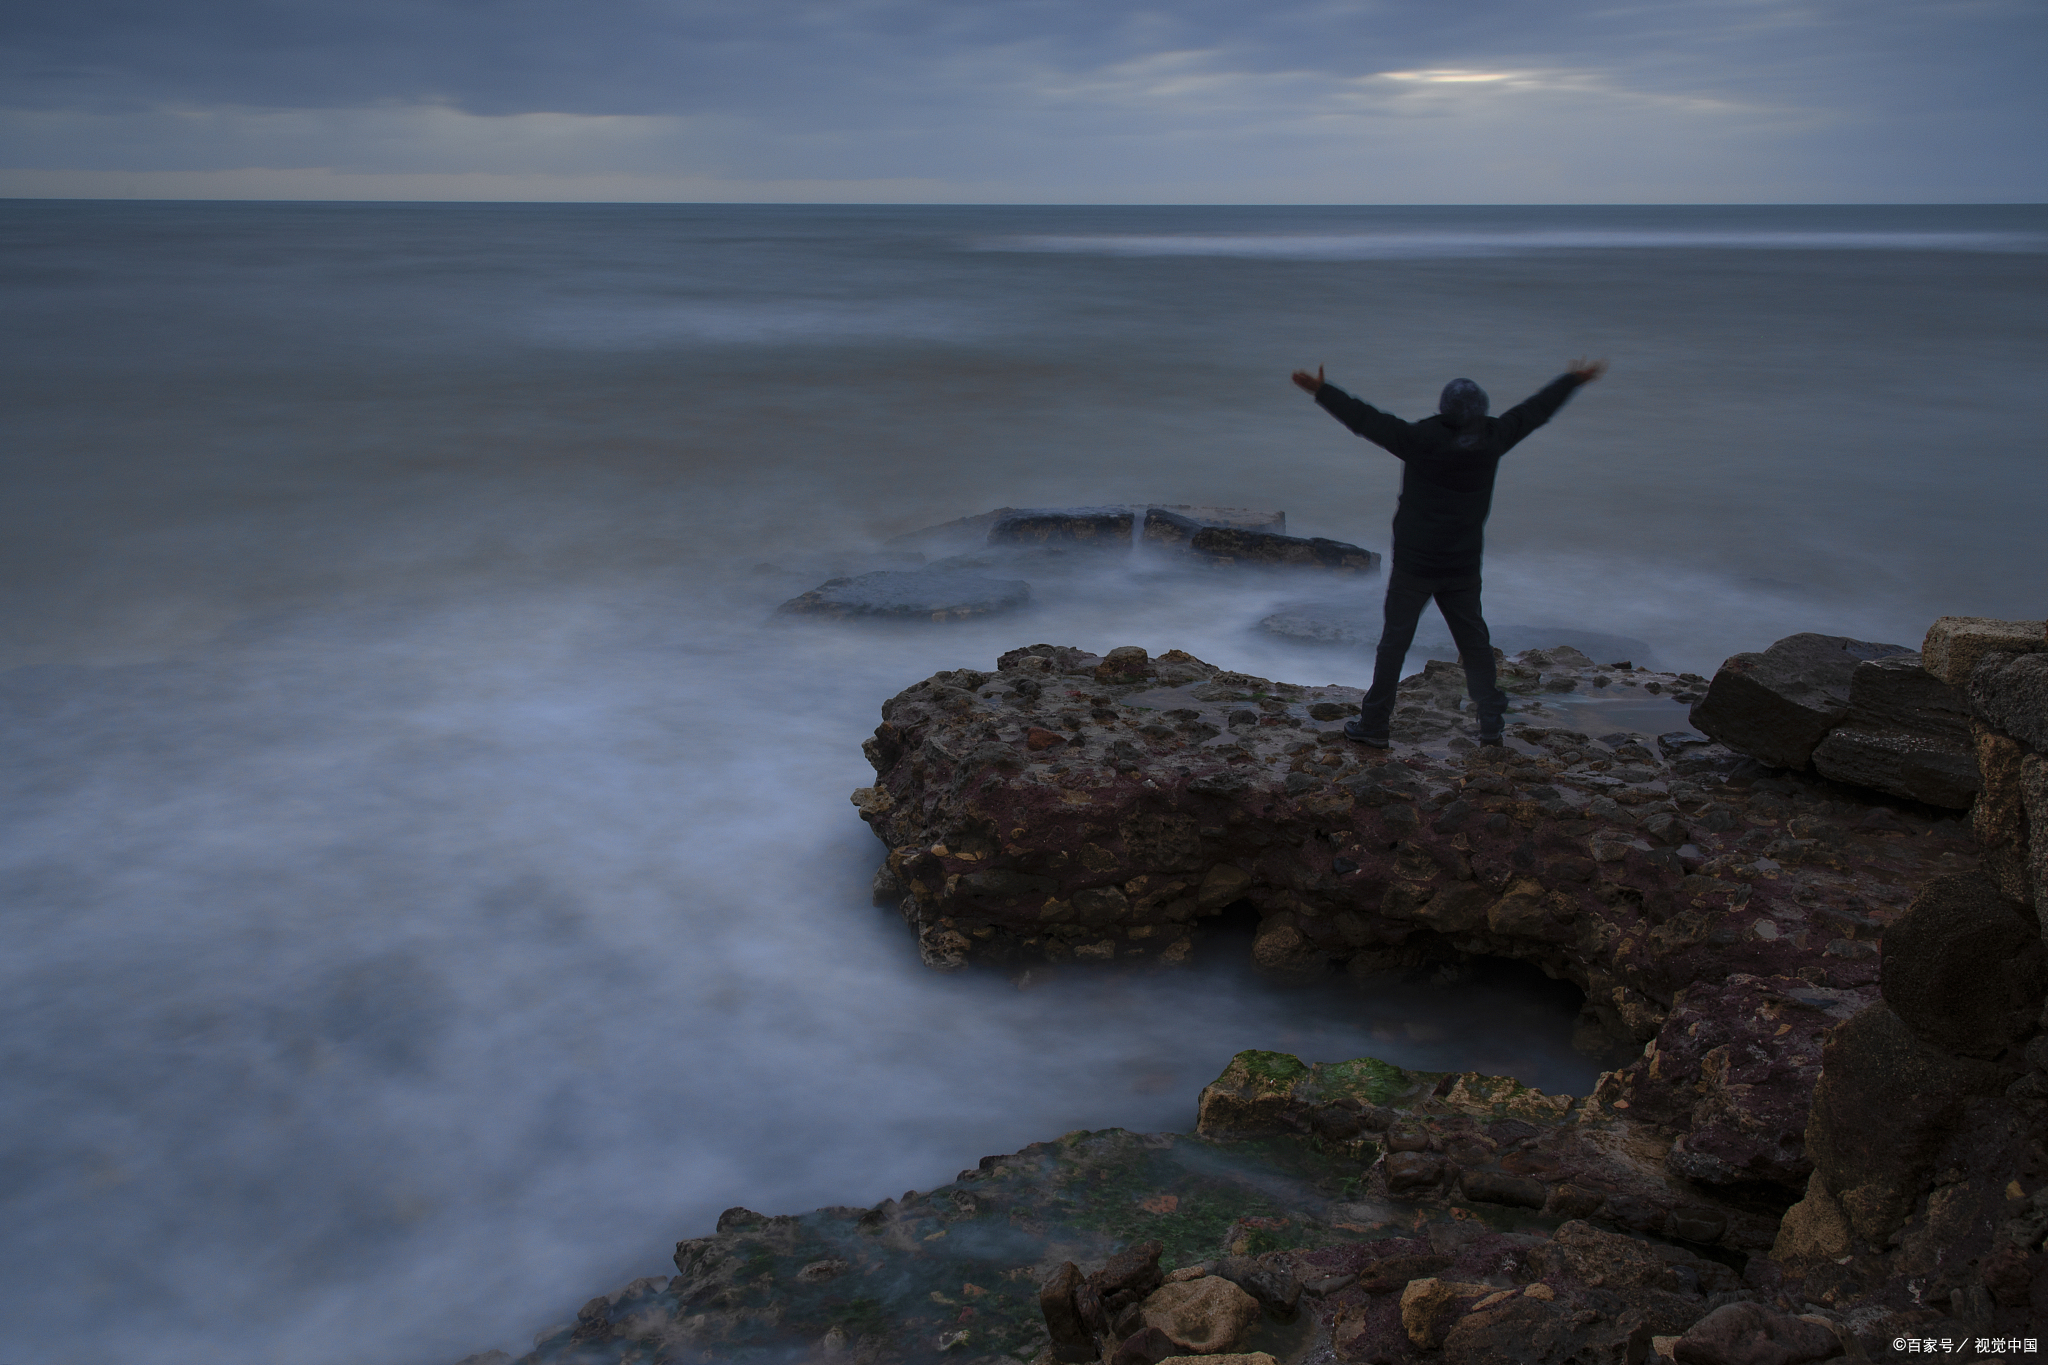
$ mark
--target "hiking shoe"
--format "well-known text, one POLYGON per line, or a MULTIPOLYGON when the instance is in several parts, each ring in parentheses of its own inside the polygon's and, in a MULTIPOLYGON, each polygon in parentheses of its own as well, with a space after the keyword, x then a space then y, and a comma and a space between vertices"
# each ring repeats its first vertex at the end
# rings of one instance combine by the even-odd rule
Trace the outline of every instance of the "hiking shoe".
POLYGON ((1478 744, 1483 747, 1504 747, 1504 735, 1500 732, 1489 733, 1482 731, 1477 738, 1478 744))
POLYGON ((1343 732, 1348 739, 1378 749, 1390 749, 1390 739, 1384 735, 1373 735, 1363 729, 1360 721, 1352 720, 1344 725, 1343 732))

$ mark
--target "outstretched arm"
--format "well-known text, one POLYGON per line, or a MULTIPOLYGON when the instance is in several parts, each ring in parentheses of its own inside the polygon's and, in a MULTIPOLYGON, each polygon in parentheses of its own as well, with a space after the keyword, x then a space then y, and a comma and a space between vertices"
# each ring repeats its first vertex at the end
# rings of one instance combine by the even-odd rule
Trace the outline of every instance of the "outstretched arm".
POLYGON ((1496 432, 1510 448, 1549 420, 1577 389, 1600 378, 1608 368, 1607 360, 1574 360, 1567 371, 1536 394, 1502 414, 1497 421, 1496 432))
POLYGON ((1377 444, 1398 456, 1402 456, 1410 425, 1361 401, 1323 379, 1323 369, 1320 365, 1314 376, 1301 369, 1292 375, 1293 383, 1314 396, 1316 403, 1354 433, 1377 444))

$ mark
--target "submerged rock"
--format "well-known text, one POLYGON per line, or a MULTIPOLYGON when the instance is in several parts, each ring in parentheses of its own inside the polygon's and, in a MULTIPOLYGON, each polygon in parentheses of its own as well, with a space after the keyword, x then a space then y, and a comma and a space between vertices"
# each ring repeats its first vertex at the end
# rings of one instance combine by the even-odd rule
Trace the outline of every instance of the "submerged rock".
POLYGON ((941 621, 991 615, 1014 610, 1030 602, 1030 584, 1021 580, 1003 580, 937 567, 912 570, 883 570, 848 578, 835 578, 780 605, 776 614, 788 616, 919 618, 941 621))
POLYGON ((1324 538, 1302 538, 1243 526, 1208 524, 1155 506, 1146 512, 1144 538, 1148 544, 1176 549, 1214 565, 1235 564, 1317 568, 1344 573, 1378 573, 1381 556, 1362 547, 1324 538))
POLYGON ((1011 512, 993 522, 987 534, 987 543, 992 546, 1075 546, 1107 550, 1129 550, 1135 517, 1128 507, 1088 507, 1011 512))

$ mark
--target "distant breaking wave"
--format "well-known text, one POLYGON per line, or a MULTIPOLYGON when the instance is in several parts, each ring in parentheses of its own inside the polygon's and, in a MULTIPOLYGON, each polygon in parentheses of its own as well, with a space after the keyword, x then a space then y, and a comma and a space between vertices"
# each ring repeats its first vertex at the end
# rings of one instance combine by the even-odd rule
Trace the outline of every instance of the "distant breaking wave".
POLYGON ((1974 252, 2037 252, 2048 248, 2048 235, 2016 232, 1761 230, 1683 231, 1562 229, 1502 232, 1418 232, 1326 234, 1126 234, 1014 236, 986 240, 976 245, 979 250, 1135 256, 1192 256, 1340 260, 1400 259, 1505 255, 1564 250, 1661 249, 1878 250, 1974 252))

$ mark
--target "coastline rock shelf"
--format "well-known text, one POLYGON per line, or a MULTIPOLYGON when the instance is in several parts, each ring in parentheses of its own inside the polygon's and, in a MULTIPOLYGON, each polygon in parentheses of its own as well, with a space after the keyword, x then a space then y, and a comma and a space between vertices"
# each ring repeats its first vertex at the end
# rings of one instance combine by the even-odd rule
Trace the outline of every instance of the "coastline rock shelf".
POLYGON ((791 1218, 729 1210, 713 1235, 678 1245, 675 1276, 637 1280, 537 1338, 527 1362, 932 1361, 1058 1365, 1373 1363, 1692 1365, 2021 1354, 2048 1323, 2048 954, 2048 637, 2042 624, 1946 618, 1918 651, 1812 635, 1731 660, 1712 680, 1601 664, 1570 649, 1530 650, 1500 664, 1521 709, 1502 749, 1471 743, 1459 669, 1436 662, 1403 683, 1392 751, 1365 751, 1340 736, 1359 694, 1232 674, 1186 654, 1034 645, 906 688, 865 747, 878 779, 853 799, 890 852, 876 892, 898 899, 930 967, 1088 962, 1171 971, 1219 916, 1256 920, 1253 960, 1281 980, 1405 970, 1480 956, 1520 958, 1581 987, 1604 1028, 1644 1049, 1585 1096, 1546 1095, 1506 1078, 1244 1052, 1201 1095, 1194 1134, 1077 1133, 983 1161, 942 1190, 791 1218), (1670 698, 1724 744, 1687 730, 1589 735, 1558 723, 1561 696, 1634 691, 1637 716, 1670 698), (1944 794, 1926 805, 1826 777, 1828 745, 1855 771, 1944 794))

